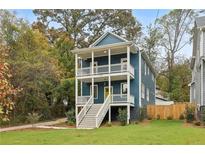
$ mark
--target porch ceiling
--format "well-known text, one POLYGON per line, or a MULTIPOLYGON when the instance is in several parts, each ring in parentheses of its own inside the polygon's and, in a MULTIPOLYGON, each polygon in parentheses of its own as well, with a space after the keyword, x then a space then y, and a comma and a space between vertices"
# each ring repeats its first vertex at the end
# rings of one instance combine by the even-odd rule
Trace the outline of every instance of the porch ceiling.
MULTIPOLYGON (((119 80, 123 81, 121 80, 127 80, 127 75, 117 75, 115 76, 111 76, 111 81, 121 81, 119 80)), ((108 81, 108 77, 96 77, 95 79, 94 77, 94 82, 101 82, 108 81)), ((90 83, 92 80, 91 78, 87 78, 85 79, 79 79, 84 82, 90 83)))
MULTIPOLYGON (((91 58, 91 54, 93 50, 94 51, 94 57, 97 57, 108 56, 108 50, 109 48, 101 48, 103 49, 94 50, 91 49, 87 51, 83 51, 79 53, 78 52, 78 57, 84 59, 91 58)), ((125 53, 127 52, 127 46, 116 46, 118 47, 110 48, 111 49, 111 55, 115 55, 125 53)), ((134 46, 131 46, 131 52, 136 52, 136 49, 134 49, 134 46)))

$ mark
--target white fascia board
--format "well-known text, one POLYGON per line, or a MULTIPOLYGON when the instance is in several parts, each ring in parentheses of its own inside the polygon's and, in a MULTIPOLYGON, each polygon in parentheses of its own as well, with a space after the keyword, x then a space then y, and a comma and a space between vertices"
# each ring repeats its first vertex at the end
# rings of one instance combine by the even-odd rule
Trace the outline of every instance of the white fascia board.
POLYGON ((75 54, 78 53, 91 53, 93 50, 94 52, 97 51, 105 50, 109 48, 125 47, 128 45, 132 45, 132 42, 130 41, 127 42, 123 42, 110 44, 94 47, 90 47, 86 48, 78 49, 71 50, 71 52, 75 54))

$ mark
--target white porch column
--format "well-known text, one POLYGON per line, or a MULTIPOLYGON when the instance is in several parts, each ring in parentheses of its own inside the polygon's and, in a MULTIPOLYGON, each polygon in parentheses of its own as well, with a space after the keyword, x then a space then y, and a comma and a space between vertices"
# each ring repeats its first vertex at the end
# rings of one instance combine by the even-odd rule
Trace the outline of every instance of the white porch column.
POLYGON ((111 54, 110 56, 111 52, 110 54, 111 50, 109 47, 108 52, 108 61, 109 73, 110 75, 111 69, 111 54))
MULTIPOLYGON (((127 124, 129 124, 130 118, 130 73, 128 73, 127 76, 127 103, 128 101, 127 110, 127 124)), ((127 46, 127 71, 130 72, 130 46, 127 46)))
MULTIPOLYGON (((138 57, 139 55, 139 107, 141 107, 142 106, 141 101, 141 84, 142 86, 141 75, 142 75, 141 68, 142 61, 141 56, 141 52, 139 49, 138 53, 139 53, 138 57)), ((156 84, 156 79, 155 82, 156 84)))
POLYGON ((130 72, 130 46, 127 46, 127 71, 130 72))
POLYGON ((91 73, 93 76, 94 72, 94 52, 92 50, 92 54, 91 57, 92 55, 91 68, 91 73))
POLYGON ((76 121, 76 125, 78 128, 78 121, 77 117, 78 113, 77 101, 78 95, 78 81, 77 77, 78 65, 78 56, 79 55, 75 54, 75 72, 76 70, 75 74, 76 72, 75 83, 75 104, 76 102, 75 109, 76 121))
POLYGON ((109 123, 111 123, 111 105, 109 108, 109 123))
POLYGON ((204 86, 203 80, 204 76, 203 78, 203 60, 201 60, 201 84, 200 82, 201 86, 201 95, 200 93, 201 97, 201 103, 199 104, 203 105, 203 99, 204 101, 203 95, 203 91, 204 89, 203 84, 204 86))
POLYGON ((92 80, 91 91, 91 95, 93 98, 93 102, 94 100, 94 78, 92 76, 92 80))

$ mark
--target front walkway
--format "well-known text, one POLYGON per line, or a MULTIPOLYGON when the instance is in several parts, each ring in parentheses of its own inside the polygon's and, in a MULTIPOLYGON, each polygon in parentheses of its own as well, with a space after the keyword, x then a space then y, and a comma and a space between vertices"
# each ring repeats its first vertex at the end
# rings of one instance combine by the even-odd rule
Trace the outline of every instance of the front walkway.
POLYGON ((34 124, 30 124, 26 125, 16 126, 4 128, 0 128, 0 132, 10 131, 24 129, 36 127, 43 126, 47 126, 54 125, 59 123, 66 122, 67 119, 65 118, 60 118, 62 119, 58 119, 54 121, 43 122, 34 124))

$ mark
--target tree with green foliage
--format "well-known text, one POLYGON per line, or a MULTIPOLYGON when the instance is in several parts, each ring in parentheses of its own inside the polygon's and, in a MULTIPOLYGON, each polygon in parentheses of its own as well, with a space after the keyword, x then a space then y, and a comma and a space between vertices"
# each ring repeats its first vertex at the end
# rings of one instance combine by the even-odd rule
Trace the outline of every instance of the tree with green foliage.
POLYGON ((57 28, 56 29, 59 32, 65 32, 68 38, 73 40, 75 47, 87 47, 103 34, 108 29, 113 32, 117 34, 125 37, 130 40, 137 40, 141 35, 141 25, 137 22, 135 18, 132 14, 132 10, 105 10, 95 9, 97 10, 89 9, 91 10, 86 9, 76 10, 78 9, 72 10, 68 10, 63 9, 59 10, 54 10, 51 9, 47 10, 33 10, 34 14, 37 16, 38 20, 36 24, 40 25, 42 30, 46 28, 48 33, 48 29, 54 29, 51 25, 55 24, 57 28), (42 24, 46 26, 43 28, 42 24), (38 22, 43 23, 39 24, 38 22))
POLYGON ((167 14, 161 17, 157 20, 157 26, 159 30, 163 36, 160 42, 160 43, 163 48, 165 52, 164 54, 164 58, 166 66, 164 66, 164 68, 161 72, 164 76, 168 78, 168 93, 172 92, 172 88, 174 76, 173 73, 173 69, 176 59, 176 57, 180 50, 189 43, 191 42, 191 25, 193 22, 196 15, 194 11, 195 10, 187 9, 175 9, 177 10, 172 10, 167 14))

